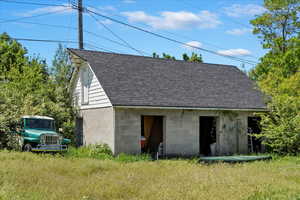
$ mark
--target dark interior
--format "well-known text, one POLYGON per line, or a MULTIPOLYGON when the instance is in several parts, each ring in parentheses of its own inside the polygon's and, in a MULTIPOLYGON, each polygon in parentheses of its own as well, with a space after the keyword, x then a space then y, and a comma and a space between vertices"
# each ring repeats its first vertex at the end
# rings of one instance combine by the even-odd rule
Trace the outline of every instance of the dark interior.
POLYGON ((250 135, 253 134, 260 134, 261 132, 260 122, 261 118, 257 117, 248 117, 248 142, 249 152, 252 152, 257 153, 262 152, 262 150, 261 139, 259 139, 253 136, 250 135))
POLYGON ((163 117, 161 116, 142 116, 141 119, 141 136, 144 137, 145 141, 143 146, 141 142, 141 149, 142 153, 157 153, 159 149, 159 145, 163 142, 163 117))
POLYGON ((76 146, 78 147, 83 145, 83 118, 76 118, 76 146))
POLYGON ((200 138, 200 155, 209 156, 210 156, 212 152, 211 151, 210 145, 216 142, 216 117, 205 116, 201 116, 199 122, 200 120, 200 134, 199 132, 200 138))

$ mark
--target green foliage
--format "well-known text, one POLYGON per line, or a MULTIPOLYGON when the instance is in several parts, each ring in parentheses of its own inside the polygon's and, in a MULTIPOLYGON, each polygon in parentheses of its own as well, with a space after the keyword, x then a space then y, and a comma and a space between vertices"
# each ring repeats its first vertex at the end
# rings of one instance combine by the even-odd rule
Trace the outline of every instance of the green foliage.
POLYGON ((91 158, 104 160, 107 159, 112 159, 112 153, 108 145, 104 144, 95 144, 97 145, 93 145, 83 146, 78 148, 72 147, 69 148, 65 155, 66 157, 81 158, 91 158))
POLYGON ((262 133, 260 137, 264 138, 264 143, 271 148, 274 152, 282 154, 297 154, 300 150, 300 60, 300 39, 299 34, 300 22, 299 18, 300 4, 300 0, 265 0, 265 8, 268 10, 263 14, 250 22, 255 26, 254 33, 259 35, 263 40, 263 47, 271 50, 265 56, 261 58, 261 62, 250 72, 249 76, 256 81, 262 90, 268 97, 268 106, 269 112, 261 115, 262 119, 261 123, 262 127, 262 133))
POLYGON ((126 163, 130 162, 145 161, 150 161, 151 159, 149 155, 148 154, 134 155, 130 155, 122 153, 120 154, 114 158, 115 161, 124 162, 128 162, 126 163))
MULTIPOLYGON (((201 54, 199 54, 199 55, 193 52, 192 53, 191 57, 190 55, 189 57, 186 53, 182 54, 182 59, 185 61, 194 62, 198 62, 202 63, 203 62, 201 54)), ((170 55, 170 54, 163 53, 162 56, 162 58, 167 59, 176 60, 176 58, 175 57, 170 55)), ((158 54, 154 52, 152 55, 153 58, 160 58, 159 54, 158 54)))
POLYGON ((174 56, 172 56, 169 54, 163 53, 162 56, 162 58, 166 59, 175 60, 176 60, 174 56))
POLYGON ((21 72, 24 65, 28 64, 28 60, 24 57, 27 52, 26 48, 22 48, 21 44, 13 40, 12 41, 8 35, 9 34, 4 33, 0 35, 0 81, 6 80, 7 79, 7 75, 11 69, 15 69, 21 72))
POLYGON ((262 119, 261 123, 263 130, 262 138, 263 137, 265 138, 264 143, 271 147, 273 151, 282 154, 296 154, 300 152, 300 71, 292 76, 282 81, 280 85, 277 89, 277 94, 272 95, 272 101, 268 105, 270 112, 266 114, 262 115, 262 119))
POLYGON ((71 67, 66 61, 66 53, 60 46, 53 63, 53 71, 51 77, 47 71, 47 67, 44 60, 37 58, 31 58, 26 55, 27 51, 22 45, 13 40, 6 34, 2 34, 0 37, 0 50, 7 51, 10 52, 1 53, 0 75, 2 75, 2 80, 0 83, 0 148, 7 140, 7 135, 13 132, 19 120, 22 115, 43 115, 53 117, 57 123, 57 127, 60 127, 64 129, 63 135, 68 138, 73 139, 74 119, 75 112, 72 107, 71 102, 70 95, 67 89, 68 85, 68 81, 71 73, 71 67), (5 68, 2 66, 10 66, 5 68))
POLYGON ((289 40, 297 35, 300 29, 299 17, 300 5, 300 0, 265 0, 264 5, 267 10, 265 13, 251 21, 251 23, 254 27, 253 33, 258 35, 259 37, 263 39, 263 47, 269 49, 278 49, 283 52, 286 51, 287 47, 289 43, 289 40))
POLYGON ((113 160, 121 162, 128 162, 145 161, 149 161, 150 159, 149 155, 130 155, 124 154, 122 153, 114 157, 111 150, 108 145, 104 144, 94 144, 96 145, 91 145, 79 147, 80 148, 70 147, 68 150, 65 154, 65 157, 72 158, 90 158, 102 160, 113 160))
POLYGON ((299 196, 300 181, 300 157, 281 157, 274 160, 231 165, 222 163, 207 165, 192 163, 187 160, 163 160, 156 162, 147 161, 122 163, 111 160, 102 160, 86 158, 72 158, 42 154, 24 153, 4 151, 0 151, 0 200, 57 200, 110 199, 117 200, 132 199, 155 200, 159 199, 172 200, 181 200, 199 199, 204 200, 227 199, 233 200, 248 199, 296 200, 299 196))
POLYGON ((71 139, 74 143, 74 133, 75 121, 74 121, 76 113, 72 105, 72 97, 69 91, 69 85, 72 75, 73 69, 70 63, 68 54, 65 48, 60 44, 53 59, 51 75, 52 77, 52 82, 54 90, 53 93, 53 97, 59 104, 61 111, 55 113, 55 118, 57 122, 57 127, 61 127, 63 130, 64 136, 71 139))
POLYGON ((183 60, 191 62, 197 62, 201 63, 203 62, 201 54, 199 54, 199 55, 193 52, 192 51, 192 55, 189 57, 185 52, 182 56, 183 60))

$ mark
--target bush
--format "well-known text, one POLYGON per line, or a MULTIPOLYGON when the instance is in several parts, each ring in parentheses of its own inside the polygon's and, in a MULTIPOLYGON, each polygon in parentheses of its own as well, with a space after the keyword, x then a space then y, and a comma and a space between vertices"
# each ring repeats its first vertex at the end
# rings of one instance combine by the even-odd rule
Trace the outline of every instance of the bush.
POLYGON ((70 147, 65 155, 68 157, 85 158, 105 159, 112 159, 112 152, 108 145, 106 144, 97 144, 95 145, 90 145, 77 148, 73 147, 70 147))
POLYGON ((145 161, 150 161, 151 159, 149 155, 148 154, 134 155, 130 155, 122 153, 118 155, 114 158, 114 160, 122 162, 130 162, 145 161))
POLYGON ((150 156, 145 154, 139 155, 130 155, 122 153, 116 156, 113 156, 112 152, 108 145, 106 144, 94 144, 96 145, 91 145, 79 147, 80 148, 70 147, 68 150, 65 155, 66 157, 75 158, 90 158, 104 160, 113 160, 123 162, 129 162, 144 161, 148 161, 150 160, 150 156))

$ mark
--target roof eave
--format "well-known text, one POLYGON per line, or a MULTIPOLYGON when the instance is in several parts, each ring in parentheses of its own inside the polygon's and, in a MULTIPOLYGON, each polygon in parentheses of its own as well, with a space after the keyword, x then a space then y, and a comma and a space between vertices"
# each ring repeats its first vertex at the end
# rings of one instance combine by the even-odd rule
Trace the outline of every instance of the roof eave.
POLYGON ((193 107, 175 107, 161 106, 163 107, 157 106, 137 106, 131 105, 133 106, 123 105, 112 105, 116 108, 133 109, 159 109, 176 110, 191 110, 208 111, 243 111, 260 112, 266 112, 269 110, 266 108, 212 108, 214 107, 209 108, 193 107))

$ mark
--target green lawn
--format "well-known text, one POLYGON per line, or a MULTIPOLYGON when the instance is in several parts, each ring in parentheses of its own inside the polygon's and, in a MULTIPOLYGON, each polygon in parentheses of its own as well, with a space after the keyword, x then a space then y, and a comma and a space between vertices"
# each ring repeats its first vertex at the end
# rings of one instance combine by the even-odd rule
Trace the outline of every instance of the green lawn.
POLYGON ((280 200, 289 199, 300 200, 300 157, 290 157, 278 158, 272 161, 263 161, 240 164, 218 164, 206 165, 187 160, 166 160, 154 162, 149 161, 127 162, 122 162, 114 160, 100 160, 88 158, 76 158, 26 153, 6 152, 0 152, 0 200, 34 199, 39 200, 47 199, 72 200, 82 199, 87 200, 128 199, 132 200, 151 199, 155 200, 166 199, 174 200, 191 199, 226 199, 230 200, 241 199, 276 199, 280 200))

